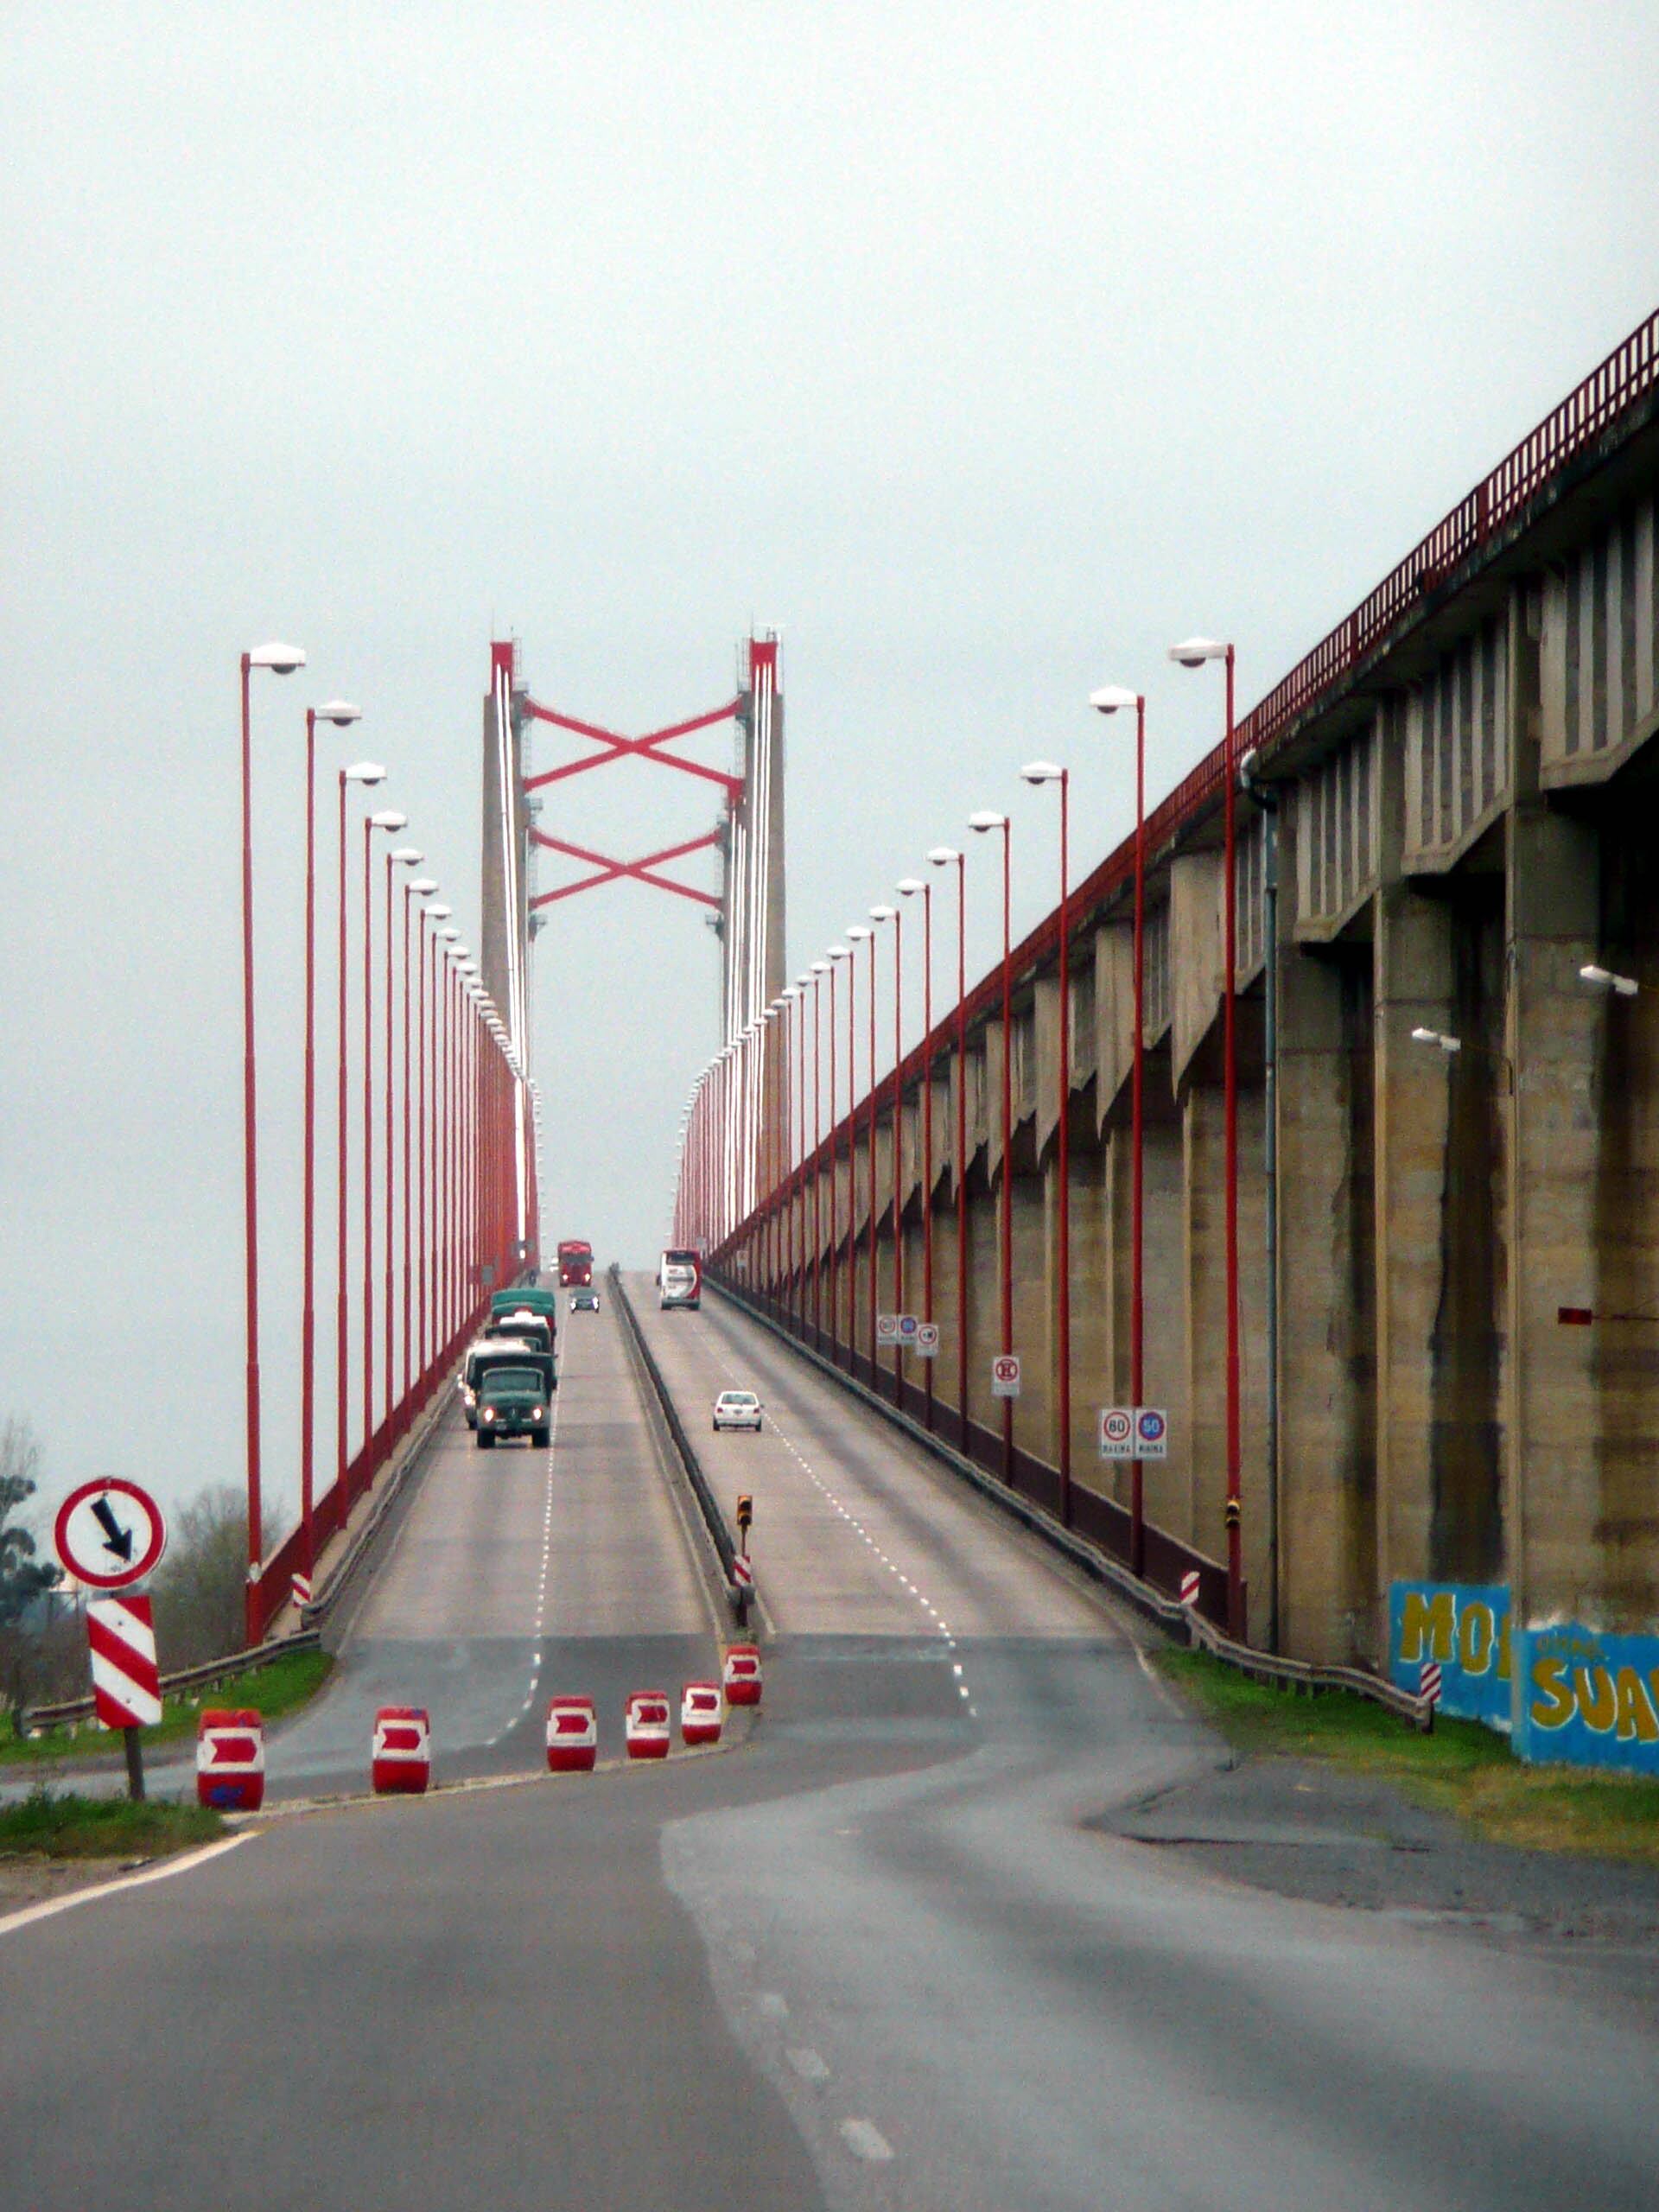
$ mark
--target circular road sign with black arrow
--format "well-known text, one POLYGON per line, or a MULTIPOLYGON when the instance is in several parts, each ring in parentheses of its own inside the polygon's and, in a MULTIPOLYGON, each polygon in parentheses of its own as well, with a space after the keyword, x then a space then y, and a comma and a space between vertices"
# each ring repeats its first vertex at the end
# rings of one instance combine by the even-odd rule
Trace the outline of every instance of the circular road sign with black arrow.
POLYGON ((143 1580, 152 1572, 164 1553, 168 1534, 160 1508, 143 1488, 122 1478, 104 1478, 88 1483, 75 1490, 60 1505, 54 1523, 54 1549, 64 1568, 85 1585, 100 1590, 119 1589, 143 1580))

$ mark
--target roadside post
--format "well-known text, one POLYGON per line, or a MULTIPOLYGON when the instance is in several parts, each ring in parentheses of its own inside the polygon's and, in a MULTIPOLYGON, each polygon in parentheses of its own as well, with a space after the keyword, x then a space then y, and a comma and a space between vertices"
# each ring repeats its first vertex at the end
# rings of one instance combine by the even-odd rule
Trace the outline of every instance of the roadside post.
POLYGON ((123 1478, 105 1478, 80 1485, 61 1503, 55 1519, 53 1543, 65 1572, 99 1595, 86 1605, 86 1624, 96 1715, 102 1724, 123 1735, 130 1799, 141 1802, 145 1794, 140 1729, 162 1719, 159 1669, 150 1599, 131 1590, 151 1573, 166 1549, 167 1529, 160 1508, 143 1489, 123 1478))
POLYGON ((747 1625, 748 1604, 753 1592, 753 1573, 749 1554, 749 1535, 753 1516, 752 1494, 740 1492, 736 1500, 734 1517, 739 1536, 733 1560, 733 1585, 736 1596, 736 1618, 739 1627, 747 1625))

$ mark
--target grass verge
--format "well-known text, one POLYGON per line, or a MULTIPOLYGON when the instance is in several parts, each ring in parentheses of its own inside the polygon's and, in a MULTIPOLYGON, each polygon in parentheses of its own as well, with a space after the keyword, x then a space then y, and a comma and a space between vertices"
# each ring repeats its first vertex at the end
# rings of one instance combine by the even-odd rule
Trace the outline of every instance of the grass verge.
POLYGON ((0 1808, 0 1859, 43 1855, 54 1859, 156 1858, 204 1845, 227 1833, 219 1814, 193 1804, 92 1799, 39 1789, 20 1803, 0 1808))
MULTIPOLYGON (((188 1699, 169 1697, 165 1700, 162 1722, 141 1732, 144 1749, 169 1746, 194 1737, 201 1706, 257 1707, 268 1724, 291 1713, 320 1691, 332 1668, 332 1656, 318 1650, 290 1654, 266 1666, 229 1679, 188 1699)), ((74 1736, 63 1727, 34 1738, 18 1738, 8 1733, 0 1743, 0 1765, 24 1766, 48 1771, 60 1770, 75 1761, 120 1755, 119 1738, 83 1723, 74 1736)))
POLYGON ((1526 1765, 1512 1757, 1506 1740, 1476 1723, 1440 1718, 1431 1735, 1418 1734, 1378 1705, 1339 1690, 1307 1696, 1285 1693, 1251 1681, 1205 1652, 1170 1649, 1153 1655, 1160 1675, 1198 1703, 1235 1747, 1247 1753, 1332 1762, 1395 1784, 1418 1804, 1464 1819, 1485 1840, 1528 1848, 1579 1853, 1659 1866, 1659 1782, 1635 1777, 1588 1774, 1575 1767, 1526 1765))

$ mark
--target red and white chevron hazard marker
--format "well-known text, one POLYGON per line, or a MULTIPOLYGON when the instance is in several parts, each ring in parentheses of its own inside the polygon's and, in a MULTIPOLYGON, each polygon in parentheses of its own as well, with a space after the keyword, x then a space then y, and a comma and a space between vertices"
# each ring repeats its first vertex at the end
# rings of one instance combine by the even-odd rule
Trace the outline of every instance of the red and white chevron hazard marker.
POLYGON ((308 1576, 296 1571, 291 1574, 291 1587, 293 1602, 297 1608, 303 1608, 312 1601, 312 1585, 308 1576))
POLYGON ((114 1729, 158 1725, 162 1710, 151 1601, 147 1596, 89 1599, 86 1611, 97 1719, 114 1729))
POLYGON ((1179 1592, 1180 1601, 1184 1606, 1195 1607, 1198 1601, 1200 1588, 1200 1575, 1197 1570, 1187 1570, 1183 1573, 1180 1579, 1179 1592))
POLYGON ((752 1591, 753 1587, 753 1571, 747 1554, 742 1552, 734 1553, 732 1576, 734 1586, 741 1591, 752 1591))
POLYGON ((1443 1675, 1441 1663, 1431 1661, 1423 1662, 1421 1671, 1419 1695, 1433 1706, 1437 1706, 1441 1700, 1443 1675))

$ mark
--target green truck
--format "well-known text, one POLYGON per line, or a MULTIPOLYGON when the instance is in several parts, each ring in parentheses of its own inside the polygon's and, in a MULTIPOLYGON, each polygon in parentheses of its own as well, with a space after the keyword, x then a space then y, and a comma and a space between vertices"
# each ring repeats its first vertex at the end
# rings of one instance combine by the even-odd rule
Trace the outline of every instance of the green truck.
POLYGON ((491 1300, 491 1326, 504 1316, 520 1312, 527 1312, 546 1318, 551 1329, 556 1330, 558 1307, 558 1293, 556 1287, 534 1286, 513 1287, 493 1293, 491 1300))
POLYGON ((546 1446, 550 1440, 551 1360, 527 1354, 519 1359, 491 1363, 479 1379, 475 1414, 475 1440, 478 1448, 492 1450, 499 1438, 524 1436, 536 1446, 546 1446))

